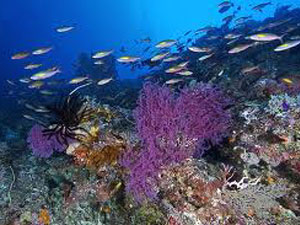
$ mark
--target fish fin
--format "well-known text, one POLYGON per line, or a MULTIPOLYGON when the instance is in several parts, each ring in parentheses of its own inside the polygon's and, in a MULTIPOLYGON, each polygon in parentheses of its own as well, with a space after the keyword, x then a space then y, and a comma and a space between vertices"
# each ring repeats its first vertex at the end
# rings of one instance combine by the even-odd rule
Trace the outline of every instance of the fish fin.
POLYGON ((287 35, 289 34, 286 33, 282 35, 279 37, 279 39, 282 44, 284 43, 283 38, 287 35))

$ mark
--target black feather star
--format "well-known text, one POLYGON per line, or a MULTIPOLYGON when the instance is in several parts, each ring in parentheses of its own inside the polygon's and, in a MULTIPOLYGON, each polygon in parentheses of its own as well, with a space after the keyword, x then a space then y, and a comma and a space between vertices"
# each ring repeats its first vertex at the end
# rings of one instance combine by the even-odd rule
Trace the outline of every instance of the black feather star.
POLYGON ((80 137, 85 137, 91 134, 87 130, 80 126, 83 121, 87 119, 95 112, 86 104, 86 100, 82 98, 78 95, 68 95, 70 96, 60 98, 62 99, 51 106, 46 107, 49 111, 50 121, 46 128, 43 132, 49 139, 54 136, 56 137, 57 141, 61 144, 68 145, 68 140, 79 140, 80 137))

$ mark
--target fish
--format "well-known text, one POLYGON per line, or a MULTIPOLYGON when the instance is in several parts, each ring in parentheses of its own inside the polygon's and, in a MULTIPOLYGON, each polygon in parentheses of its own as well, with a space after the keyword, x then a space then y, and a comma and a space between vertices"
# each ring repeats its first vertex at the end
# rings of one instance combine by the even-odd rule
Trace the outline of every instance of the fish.
POLYGON ((40 106, 36 107, 30 104, 26 103, 25 106, 26 108, 38 113, 46 113, 50 112, 49 110, 42 106, 40 106))
POLYGON ((154 62, 159 61, 163 59, 169 55, 171 53, 167 52, 165 53, 163 53, 156 55, 149 60, 152 62, 154 62))
POLYGON ((94 59, 100 59, 110 55, 113 53, 113 50, 108 50, 110 51, 100 51, 95 53, 92 57, 94 59))
POLYGON ((184 76, 189 76, 193 75, 193 72, 188 70, 183 70, 177 73, 176 74, 184 76))
POLYGON ((222 76, 224 74, 225 70, 224 69, 220 71, 217 76, 222 76))
POLYGON ((164 40, 160 42, 155 45, 156 48, 167 48, 171 47, 177 43, 177 42, 176 40, 168 39, 166 40, 164 40))
POLYGON ((117 61, 121 63, 133 63, 138 61, 142 58, 139 57, 129 56, 123 56, 117 59, 117 61))
POLYGON ((107 84, 113 80, 113 79, 111 76, 110 78, 106 78, 99 81, 97 83, 99 86, 107 84))
POLYGON ((147 52, 151 47, 152 46, 150 46, 146 47, 143 51, 143 52, 147 52))
POLYGON ((208 27, 201 28, 195 31, 195 33, 196 35, 200 33, 207 33, 214 30, 215 28, 216 27, 206 26, 208 27))
POLYGON ((234 4, 229 1, 225 1, 223 2, 218 5, 219 9, 219 13, 224 13, 229 10, 233 5, 234 7, 234 4))
POLYGON ((221 2, 218 6, 220 8, 228 6, 234 6, 232 5, 234 4, 229 1, 225 1, 221 2))
POLYGON ((183 67, 184 68, 188 65, 189 61, 184 61, 186 62, 183 62, 177 65, 180 67, 183 67))
POLYGON ((232 21, 235 16, 234 13, 233 15, 229 15, 229 16, 223 18, 222 21, 227 24, 228 24, 232 21))
POLYGON ((189 35, 192 31, 193 30, 191 30, 187 31, 184 35, 185 36, 189 35))
POLYGON ((214 35, 209 37, 205 38, 208 40, 216 40, 221 38, 222 37, 218 35, 214 35))
POLYGON ((51 111, 42 106, 38 106, 37 109, 36 107, 34 111, 38 113, 47 113, 51 111))
POLYGON ((282 39, 284 35, 283 36, 279 36, 275 34, 269 33, 258 33, 260 34, 255 34, 247 37, 244 39, 249 39, 255 41, 264 42, 268 42, 276 40, 278 40, 282 41, 282 39))
POLYGON ((180 66, 176 65, 178 66, 174 66, 164 71, 167 73, 177 73, 185 69, 184 67, 180 66))
POLYGON ((36 69, 42 66, 42 64, 29 64, 25 66, 24 69, 27 70, 31 70, 36 69))
POLYGON ((203 61, 207 59, 212 57, 214 54, 213 52, 212 54, 206 55, 203 56, 198 59, 199 61, 203 61))
POLYGON ((29 84, 28 88, 33 89, 40 89, 44 84, 44 82, 42 81, 37 81, 33 82, 30 86, 29 84))
POLYGON ((78 84, 88 79, 88 77, 86 76, 82 77, 80 77, 74 78, 69 81, 69 84, 78 84))
POLYGON ((273 5, 272 4, 271 2, 265 2, 267 3, 262 3, 257 5, 253 7, 252 6, 252 10, 256 11, 263 12, 263 8, 264 8, 269 5, 273 5))
POLYGON ((236 39, 242 36, 243 35, 239 34, 230 33, 226 35, 225 35, 224 39, 231 40, 236 39))
POLYGON ((105 64, 102 60, 98 60, 93 63, 96 65, 104 65, 105 64))
POLYGON ((15 54, 10 58, 13 60, 17 60, 26 58, 31 54, 28 52, 20 52, 15 54))
POLYGON ((60 69, 56 68, 58 67, 54 67, 47 70, 43 71, 41 71, 35 74, 30 77, 31 80, 41 80, 49 78, 57 74, 57 73, 61 73, 60 69))
POLYGON ((141 39, 140 42, 143 43, 150 43, 151 42, 151 38, 149 37, 143 39, 141 39))
POLYGON ((23 117, 29 120, 36 121, 36 119, 30 115, 26 114, 23 114, 23 117))
POLYGON ((300 40, 300 35, 294 35, 296 36, 292 36, 288 39, 293 40, 300 40))
POLYGON ((234 39, 230 41, 227 43, 227 45, 231 45, 237 42, 238 40, 239 39, 234 39))
POLYGON ((173 56, 163 59, 163 62, 173 62, 178 60, 179 59, 181 58, 178 56, 173 56))
POLYGON ((236 24, 241 24, 245 22, 253 16, 245 16, 243 17, 237 18, 235 21, 236 24))
POLYGON ((74 29, 76 27, 72 26, 61 26, 56 28, 56 32, 61 33, 69 32, 70 31, 74 29))
POLYGON ((293 81, 289 78, 282 78, 281 80, 282 82, 290 85, 291 84, 293 84, 293 81))
POLYGON ((242 44, 235 47, 228 51, 229 54, 234 54, 239 53, 246 50, 251 47, 254 46, 254 43, 250 43, 252 44, 242 44))
POLYGON ((246 75, 249 74, 250 74, 261 69, 260 68, 259 66, 249 66, 251 67, 247 67, 242 69, 241 73, 246 75))
POLYGON ((23 83, 27 84, 31 82, 31 79, 27 78, 21 78, 18 80, 22 83, 23 83))
POLYGON ((54 48, 52 47, 47 47, 43 48, 37 49, 32 52, 33 55, 40 55, 45 54, 49 52, 54 48))
POLYGON ((285 30, 286 33, 290 33, 293 32, 293 31, 298 29, 298 27, 294 26, 292 27, 290 27, 285 30))
POLYGON ((168 85, 171 84, 176 84, 185 80, 181 79, 174 79, 176 78, 168 80, 164 83, 168 85))
POLYGON ((275 48, 274 51, 277 52, 284 51, 295 47, 299 45, 300 44, 300 40, 292 40, 294 41, 289 41, 282 44, 275 48))
POLYGON ((186 61, 186 62, 181 63, 166 70, 164 71, 167 73, 177 73, 181 71, 186 69, 186 67, 189 62, 190 61, 186 61))
POLYGON ((212 49, 207 47, 201 47, 191 46, 187 48, 189 49, 189 50, 196 53, 207 53, 212 51, 212 49))
POLYGON ((15 86, 16 85, 13 81, 9 80, 6 80, 8 84, 15 86))
POLYGON ((54 94, 54 92, 47 90, 42 90, 39 92, 43 95, 45 95, 49 96, 54 94))
POLYGON ((288 18, 288 19, 278 21, 272 22, 264 26, 259 27, 259 28, 256 30, 260 32, 261 31, 266 30, 264 29, 269 29, 277 27, 282 25, 292 20, 292 18, 288 18))

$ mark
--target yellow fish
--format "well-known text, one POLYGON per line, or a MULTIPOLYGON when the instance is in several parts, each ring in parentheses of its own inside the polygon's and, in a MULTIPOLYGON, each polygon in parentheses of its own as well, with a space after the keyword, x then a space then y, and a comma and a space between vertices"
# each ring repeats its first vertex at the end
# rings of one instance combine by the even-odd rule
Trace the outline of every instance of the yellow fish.
POLYGON ((287 84, 293 84, 293 81, 291 79, 287 78, 283 78, 282 80, 281 78, 281 81, 287 84))

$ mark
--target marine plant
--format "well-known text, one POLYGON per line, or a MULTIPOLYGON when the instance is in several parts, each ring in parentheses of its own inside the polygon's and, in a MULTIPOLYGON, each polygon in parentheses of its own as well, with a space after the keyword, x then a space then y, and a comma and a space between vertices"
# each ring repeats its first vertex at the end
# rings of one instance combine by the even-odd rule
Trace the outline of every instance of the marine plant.
POLYGON ((127 186, 127 190, 133 194, 137 201, 144 200, 146 196, 151 199, 155 199, 157 194, 155 188, 157 181, 157 177, 162 167, 173 163, 180 162, 189 157, 196 156, 200 156, 213 145, 218 145, 228 133, 231 122, 231 116, 227 109, 231 102, 228 98, 224 96, 223 92, 211 85, 200 83, 192 87, 183 88, 178 95, 172 93, 168 87, 162 87, 156 84, 146 83, 143 88, 137 103, 138 105, 134 112, 138 134, 142 142, 142 149, 140 152, 128 151, 121 160, 121 164, 130 171, 127 186))
POLYGON ((81 123, 88 118, 93 114, 93 110, 86 104, 86 100, 82 98, 78 95, 68 95, 70 96, 60 98, 61 100, 52 105, 48 106, 47 108, 51 117, 50 121, 46 129, 43 130, 43 132, 50 140, 54 136, 59 143, 68 145, 68 139, 76 140, 80 137, 84 137, 90 133, 87 130, 81 126, 81 123))
POLYGON ((41 125, 35 124, 31 129, 28 136, 27 141, 35 156, 43 158, 49 158, 53 153, 55 151, 61 152, 65 150, 65 146, 57 141, 57 139, 53 136, 49 138, 43 133, 44 129, 41 125))

